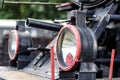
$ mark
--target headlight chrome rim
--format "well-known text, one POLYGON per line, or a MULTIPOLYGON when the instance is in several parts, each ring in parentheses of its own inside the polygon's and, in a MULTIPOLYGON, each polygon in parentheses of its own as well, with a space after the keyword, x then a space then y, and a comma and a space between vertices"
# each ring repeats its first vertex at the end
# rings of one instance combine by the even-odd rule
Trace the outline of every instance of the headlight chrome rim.
POLYGON ((17 56, 19 45, 19 39, 17 30, 12 30, 9 35, 11 35, 9 36, 8 45, 8 51, 9 57, 11 60, 15 60, 17 56), (15 35, 16 43, 16 50, 13 54, 13 56, 11 56, 10 45, 10 41, 12 33, 13 34, 15 35))
MULTIPOLYGON (((65 67, 66 66, 61 65, 60 61, 59 63, 58 52, 57 54, 57 61, 59 66, 63 71, 67 71, 73 69, 75 65, 79 60, 80 59, 81 47, 81 41, 80 37, 79 32, 75 26, 71 25, 67 25, 63 27, 58 34, 57 47, 59 46, 58 45, 59 39, 61 35, 64 30, 64 29, 68 29, 71 30, 75 37, 76 43, 76 54, 72 62, 69 66, 65 67)), ((58 48, 56 48, 57 51, 58 51, 58 48)))

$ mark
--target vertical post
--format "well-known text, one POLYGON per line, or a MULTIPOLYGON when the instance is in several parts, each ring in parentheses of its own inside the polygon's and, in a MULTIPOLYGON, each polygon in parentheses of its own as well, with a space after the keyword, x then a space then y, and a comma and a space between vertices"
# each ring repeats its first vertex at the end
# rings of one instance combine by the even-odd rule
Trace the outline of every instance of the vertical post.
POLYGON ((111 58, 110 64, 109 75, 109 80, 112 80, 113 70, 114 62, 115 50, 116 49, 112 49, 111 58))
POLYGON ((51 80, 54 80, 54 46, 51 46, 50 49, 50 56, 52 57, 50 57, 51 69, 51 80))

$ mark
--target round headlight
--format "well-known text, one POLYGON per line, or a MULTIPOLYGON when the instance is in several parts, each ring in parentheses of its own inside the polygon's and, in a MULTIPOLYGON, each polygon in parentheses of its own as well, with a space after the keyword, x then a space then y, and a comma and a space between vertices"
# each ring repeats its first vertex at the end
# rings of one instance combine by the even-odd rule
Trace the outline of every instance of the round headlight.
POLYGON ((8 46, 8 51, 10 59, 14 60, 17 55, 18 49, 19 44, 18 46, 19 42, 18 39, 19 41, 18 37, 19 38, 18 36, 18 32, 15 30, 14 30, 10 32, 8 46))
POLYGON ((8 53, 11 60, 15 60, 17 57, 18 52, 20 54, 24 54, 22 55, 26 54, 25 55, 29 54, 29 51, 27 51, 27 48, 32 46, 31 38, 30 37, 28 32, 27 31, 23 32, 18 31, 16 30, 12 30, 9 35, 8 46, 8 53))
POLYGON ((80 56, 81 49, 81 45, 79 44, 81 44, 80 37, 78 30, 74 27, 73 28, 70 24, 69 26, 67 26, 61 29, 61 30, 58 36, 57 47, 57 57, 59 66, 64 70, 68 70, 72 68, 78 60, 80 56))
POLYGON ((74 69, 78 62, 78 64, 81 62, 90 62, 94 60, 95 60, 97 51, 97 45, 95 37, 92 31, 93 30, 91 30, 88 28, 83 28, 77 29, 75 26, 71 25, 67 25, 63 27, 60 31, 58 35, 57 45, 56 49, 58 50, 56 50, 57 54, 57 61, 59 66, 62 70, 66 71, 74 69))

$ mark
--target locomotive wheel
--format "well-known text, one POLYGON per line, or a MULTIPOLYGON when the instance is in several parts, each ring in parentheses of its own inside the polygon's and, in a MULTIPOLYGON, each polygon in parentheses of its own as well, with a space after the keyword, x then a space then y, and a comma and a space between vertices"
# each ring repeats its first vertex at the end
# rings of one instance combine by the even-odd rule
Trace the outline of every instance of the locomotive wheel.
POLYGON ((57 45, 56 50, 57 48, 56 52, 57 50, 57 61, 60 68, 64 71, 68 71, 74 69, 76 65, 77 64, 81 62, 91 62, 95 60, 97 51, 97 45, 95 37, 92 31, 88 28, 81 28, 78 30, 75 26, 69 25, 67 25, 63 27, 60 31, 58 35, 57 45))
POLYGON ((8 53, 11 61, 12 60, 16 60, 18 55, 29 55, 30 53, 27 49, 27 48, 32 46, 31 38, 30 37, 29 33, 27 31, 23 32, 21 32, 16 30, 12 30, 9 35, 8 46, 8 53))

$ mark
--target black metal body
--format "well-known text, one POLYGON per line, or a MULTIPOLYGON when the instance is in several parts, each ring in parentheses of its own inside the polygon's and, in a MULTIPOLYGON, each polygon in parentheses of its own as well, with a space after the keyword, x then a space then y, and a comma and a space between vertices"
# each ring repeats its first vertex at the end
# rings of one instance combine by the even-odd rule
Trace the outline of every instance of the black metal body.
MULTIPOLYGON (((78 2, 75 0, 70 0, 73 2, 69 4, 62 6, 57 6, 59 10, 67 11, 71 11, 68 14, 68 20, 69 24, 76 26, 79 32, 82 37, 81 39, 82 43, 82 49, 81 56, 79 62, 75 65, 74 69, 67 71, 63 71, 57 67, 55 67, 55 79, 64 80, 89 80, 96 80, 96 78, 98 78, 107 77, 109 66, 110 65, 111 51, 112 49, 116 49, 116 53, 114 62, 115 64, 114 68, 113 77, 119 77, 119 75, 115 73, 119 73, 119 69, 120 65, 119 66, 120 61, 119 56, 120 58, 120 52, 119 54, 120 46, 120 34, 119 23, 120 19, 119 12, 119 3, 115 3, 115 1, 111 0, 112 1, 102 0, 97 0, 99 1, 93 0, 95 1, 89 0, 79 0, 79 2, 78 2), (96 41, 98 45, 97 47, 99 48, 94 48, 95 41, 96 41), (105 68, 107 67, 106 71, 104 71, 104 67, 105 68), (97 50, 97 54, 96 52, 95 50, 97 50), (89 28, 90 30, 90 31, 88 30, 89 28), (98 4, 95 3, 100 3, 98 4), (59 79, 58 77, 59 75, 59 79)), ((28 72, 33 72, 31 73, 38 74, 44 76, 50 77, 49 72, 50 72, 49 67, 50 62, 48 61, 50 60, 49 58, 50 56, 48 50, 49 52, 49 46, 46 47, 48 48, 28 48, 29 51, 42 51, 24 70, 28 72), (48 69, 47 71, 46 68, 48 68, 48 69), (41 72, 38 71, 40 70, 41 72)), ((48 23, 33 19, 27 19, 27 25, 32 27, 45 29, 49 30, 58 31, 62 28, 62 25, 55 24, 51 23, 48 23)), ((56 40, 53 40, 54 41, 50 43, 55 45, 55 44, 56 40)), ((56 59, 55 62, 56 64, 56 59)))
MULTIPOLYGON (((115 64, 114 66, 113 77, 120 77, 115 73, 119 73, 119 70, 118 72, 120 65, 119 66, 120 61, 119 56, 120 53, 118 52, 120 48, 120 37, 119 39, 120 32, 119 34, 120 29, 117 27, 120 27, 120 22, 119 9, 120 11, 119 6, 120 6, 118 2, 116 3, 115 4, 113 0, 109 1, 105 0, 93 0, 95 1, 89 0, 72 0, 72 2, 79 6, 79 9, 77 10, 73 10, 77 8, 76 7, 72 10, 71 10, 69 15, 68 17, 70 20, 71 24, 76 26, 78 29, 78 30, 84 29, 87 27, 89 27, 93 32, 95 36, 94 36, 97 40, 98 48, 97 55, 96 59, 92 57, 96 55, 93 55, 90 60, 91 63, 88 64, 87 60, 84 60, 84 63, 80 62, 80 67, 76 67, 74 70, 68 71, 61 71, 59 75, 60 76, 60 80, 74 80, 72 79, 81 80, 88 80, 88 76, 89 78, 89 80, 96 80, 96 78, 101 77, 107 77, 106 74, 108 74, 108 71, 104 71, 104 68, 107 67, 109 67, 106 69, 109 69, 110 61, 111 57, 111 51, 112 49, 116 49, 116 53, 114 62, 115 64), (76 79, 75 73, 76 71, 77 75, 78 74, 76 79), (96 68, 94 65, 98 66, 97 67, 97 70, 96 68), (103 47, 101 48, 99 50, 99 47, 103 47), (93 69, 91 69, 92 66, 93 69), (97 3, 99 4, 94 4, 97 3), (117 42, 116 40, 117 38, 117 42), (93 59, 93 61, 91 60, 93 59), (97 72, 97 76, 96 74, 97 72), (91 64, 91 67, 90 66, 91 64)), ((85 57, 84 55, 84 58, 87 58, 88 54, 87 53, 85 57)), ((84 40, 86 40, 84 35, 83 41, 84 40)), ((91 40, 87 40, 88 43, 91 40)), ((86 52, 90 52, 88 49, 86 52)), ((65 10, 64 8, 60 10, 65 10)), ((85 55, 85 52, 82 53, 85 55)), ((85 33, 81 32, 84 34, 85 36, 85 33)), ((94 44, 93 41, 92 43, 94 44)), ((84 42, 83 45, 84 47, 84 42)), ((83 31, 85 30, 81 30, 83 31)), ((90 36, 89 37, 90 39, 90 36)))
MULTIPOLYGON (((16 29, 17 35, 16 37, 18 37, 18 43, 15 45, 18 45, 18 50, 17 54, 14 54, 15 57, 15 55, 17 56, 13 59, 10 59, 9 62, 9 66, 16 67, 19 69, 21 69, 28 65, 30 63, 31 59, 29 56, 30 56, 30 51, 27 50, 28 47, 32 47, 32 41, 30 36, 28 32, 26 32, 25 27, 25 21, 17 21, 16 29)), ((10 56, 12 53, 9 53, 10 56)))
MULTIPOLYGON (((119 73, 120 65, 120 8, 119 10, 120 5, 119 0, 71 0, 71 3, 67 5, 62 6, 58 6, 58 9, 61 10, 66 11, 70 11, 68 14, 68 20, 67 18, 69 24, 74 25, 77 29, 79 33, 81 40, 81 44, 79 44, 82 48, 80 54, 80 56, 77 63, 75 64, 74 69, 64 71, 58 67, 56 60, 55 58, 54 62, 55 60, 55 79, 62 80, 96 80, 96 78, 99 78, 108 77, 107 73, 108 74, 110 66, 111 53, 112 49, 115 49, 115 56, 113 72, 113 77, 120 77, 119 73), (97 43, 97 47, 94 46, 96 45, 93 45, 97 43)), ((49 51, 50 45, 54 45, 55 47, 56 38, 45 48, 35 48, 31 47, 27 48, 27 51, 41 51, 41 52, 28 66, 23 69, 26 71, 35 74, 36 74, 51 78, 50 77, 50 70, 51 72, 49 65, 50 67, 50 56, 49 51)), ((26 24, 31 27, 40 28, 55 31, 59 31, 62 27, 62 25, 51 23, 44 22, 37 20, 28 18, 26 24)), ((26 56, 19 55, 18 59, 18 63, 20 60, 20 64, 25 59, 26 62, 30 60, 26 58, 26 56)), ((57 53, 59 52, 59 55, 56 57, 61 57, 61 54, 62 50, 58 50, 57 53)), ((61 45, 57 45, 60 46, 63 44, 61 42, 61 45)), ((13 66, 15 66, 14 63, 13 66)), ((27 65, 25 64, 24 64, 22 65, 27 65)))

